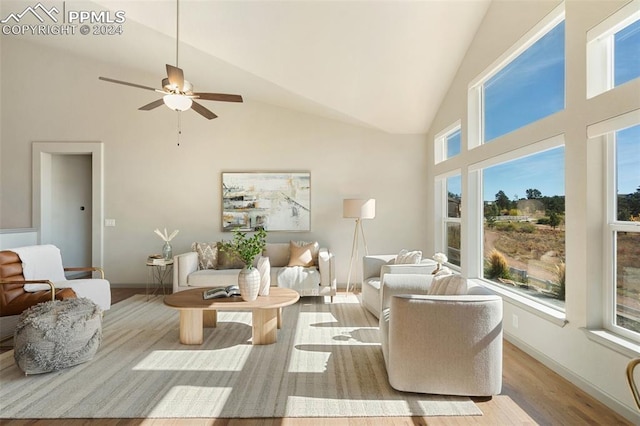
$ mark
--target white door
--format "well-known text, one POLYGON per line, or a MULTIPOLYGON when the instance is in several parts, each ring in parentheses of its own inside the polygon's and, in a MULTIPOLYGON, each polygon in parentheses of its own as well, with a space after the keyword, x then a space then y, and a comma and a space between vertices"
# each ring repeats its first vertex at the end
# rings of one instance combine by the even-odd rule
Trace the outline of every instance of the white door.
POLYGON ((88 266, 92 265, 92 158, 90 154, 53 154, 51 160, 51 243, 60 248, 62 254, 64 267, 88 266))

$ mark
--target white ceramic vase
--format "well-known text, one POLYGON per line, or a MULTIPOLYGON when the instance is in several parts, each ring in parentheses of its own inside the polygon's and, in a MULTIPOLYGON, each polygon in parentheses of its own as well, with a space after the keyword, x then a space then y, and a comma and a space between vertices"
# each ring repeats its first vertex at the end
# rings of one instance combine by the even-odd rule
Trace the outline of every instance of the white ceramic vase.
POLYGON ((269 295, 270 285, 270 261, 268 257, 259 257, 258 264, 257 268, 260 274, 260 283, 259 296, 265 296, 269 295))
POLYGON ((257 299, 260 286, 260 274, 258 270, 254 267, 248 268, 246 266, 239 271, 238 280, 238 284, 243 301, 253 301, 257 299))

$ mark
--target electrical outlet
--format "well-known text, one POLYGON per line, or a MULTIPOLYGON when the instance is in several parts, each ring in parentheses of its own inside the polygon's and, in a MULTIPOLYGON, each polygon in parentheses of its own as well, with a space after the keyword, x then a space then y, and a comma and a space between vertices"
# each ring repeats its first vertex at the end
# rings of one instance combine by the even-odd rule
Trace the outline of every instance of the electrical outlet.
POLYGON ((513 314, 512 317, 512 324, 515 329, 517 329, 519 325, 518 320, 518 316, 515 314, 513 314))
POLYGON ((115 219, 105 219, 105 226, 108 227, 114 227, 116 226, 116 222, 115 219))

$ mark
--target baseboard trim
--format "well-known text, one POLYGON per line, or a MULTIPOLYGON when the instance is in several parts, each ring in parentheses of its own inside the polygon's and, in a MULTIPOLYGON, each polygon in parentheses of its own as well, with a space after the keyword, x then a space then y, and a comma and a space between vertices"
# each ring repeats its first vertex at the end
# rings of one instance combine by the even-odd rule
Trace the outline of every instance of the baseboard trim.
MULTIPOLYGON (((110 283, 111 288, 146 288, 146 284, 118 284, 110 283)), ((165 284, 165 288, 171 288, 171 285, 167 284, 166 286, 165 284)), ((154 289, 156 285, 154 283, 154 289)), ((150 288, 151 290, 151 285, 150 288)))
POLYGON ((538 350, 514 336, 505 333, 504 338, 511 343, 526 353, 542 363, 547 367, 582 390, 634 424, 640 424, 640 414, 635 410, 625 405, 605 392, 586 381, 581 377, 538 350))

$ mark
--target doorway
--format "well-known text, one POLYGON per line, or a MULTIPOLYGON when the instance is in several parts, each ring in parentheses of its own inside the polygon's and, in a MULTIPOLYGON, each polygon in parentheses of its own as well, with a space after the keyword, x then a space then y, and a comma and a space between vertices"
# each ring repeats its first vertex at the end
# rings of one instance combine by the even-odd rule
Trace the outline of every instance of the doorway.
POLYGON ((99 142, 33 142, 33 226, 39 230, 38 237, 39 244, 54 244, 61 249, 65 266, 103 266, 103 144, 99 142))

